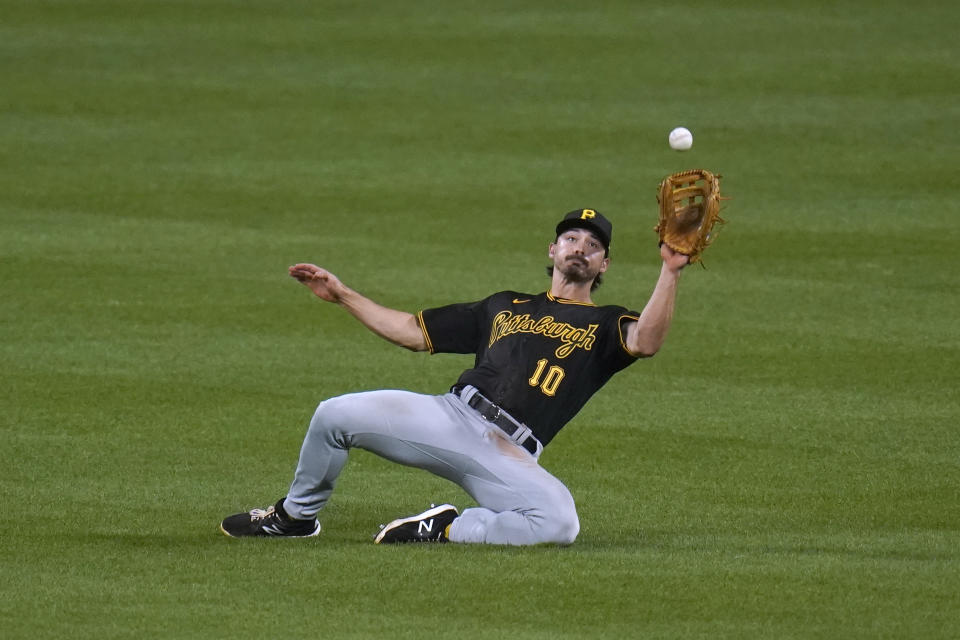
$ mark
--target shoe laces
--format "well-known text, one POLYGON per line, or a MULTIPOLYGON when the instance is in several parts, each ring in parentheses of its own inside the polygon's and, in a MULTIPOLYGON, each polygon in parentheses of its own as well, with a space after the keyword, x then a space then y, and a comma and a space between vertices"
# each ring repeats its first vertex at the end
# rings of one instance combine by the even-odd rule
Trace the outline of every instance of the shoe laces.
POLYGON ((254 509, 249 512, 252 519, 256 520, 260 520, 269 517, 275 513, 275 506, 271 506, 265 509, 254 509))

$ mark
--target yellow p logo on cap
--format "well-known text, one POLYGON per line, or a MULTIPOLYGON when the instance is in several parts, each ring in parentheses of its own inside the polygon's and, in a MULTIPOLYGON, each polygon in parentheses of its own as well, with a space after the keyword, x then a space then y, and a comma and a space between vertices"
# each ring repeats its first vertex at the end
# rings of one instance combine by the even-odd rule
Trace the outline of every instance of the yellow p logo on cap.
POLYGON ((581 215, 581 219, 591 219, 595 217, 597 213, 593 210, 589 209, 584 209, 581 215))

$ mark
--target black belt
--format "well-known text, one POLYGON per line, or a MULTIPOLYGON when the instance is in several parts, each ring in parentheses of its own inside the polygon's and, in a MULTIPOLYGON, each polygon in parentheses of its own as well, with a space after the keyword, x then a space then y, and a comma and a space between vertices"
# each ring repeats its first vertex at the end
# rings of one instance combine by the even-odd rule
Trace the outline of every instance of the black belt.
MULTIPOLYGON (((507 434, 512 440, 535 456, 540 443, 530 429, 515 419, 477 391, 469 399, 467 403, 470 407, 478 411, 484 419, 494 424, 507 434)), ((459 397, 464 390, 464 386, 454 386, 450 391, 459 397)))

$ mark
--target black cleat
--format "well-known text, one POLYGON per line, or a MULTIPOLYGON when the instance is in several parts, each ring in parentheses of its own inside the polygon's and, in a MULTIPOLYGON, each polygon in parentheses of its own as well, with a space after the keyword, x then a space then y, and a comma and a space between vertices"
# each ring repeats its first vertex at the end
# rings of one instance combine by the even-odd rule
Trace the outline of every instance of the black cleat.
POLYGON ((446 529, 459 515, 457 508, 449 504, 434 506, 423 513, 405 518, 395 520, 383 527, 374 540, 375 544, 388 543, 435 542, 447 542, 446 529))
POLYGON ((309 520, 297 520, 289 517, 283 509, 283 497, 276 504, 265 509, 254 509, 247 513, 235 514, 224 519, 220 525, 220 531, 230 537, 311 537, 319 534, 321 527, 316 518, 309 520))

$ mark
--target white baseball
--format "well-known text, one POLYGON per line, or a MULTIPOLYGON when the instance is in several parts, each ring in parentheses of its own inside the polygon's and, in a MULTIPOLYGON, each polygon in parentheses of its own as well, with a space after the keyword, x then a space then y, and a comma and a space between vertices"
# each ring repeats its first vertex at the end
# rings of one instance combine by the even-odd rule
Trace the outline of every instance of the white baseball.
POLYGON ((682 151, 688 150, 692 147, 693 141, 692 133, 686 128, 682 127, 677 127, 670 132, 668 138, 670 147, 675 150, 682 151))

